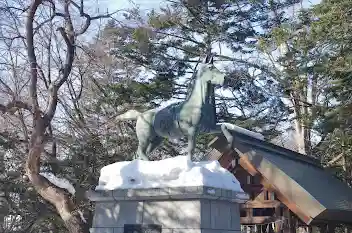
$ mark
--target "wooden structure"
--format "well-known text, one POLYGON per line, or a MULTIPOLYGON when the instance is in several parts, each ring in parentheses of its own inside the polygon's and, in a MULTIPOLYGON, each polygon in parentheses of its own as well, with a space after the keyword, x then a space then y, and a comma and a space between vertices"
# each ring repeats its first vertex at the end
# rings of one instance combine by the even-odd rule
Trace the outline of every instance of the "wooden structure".
POLYGON ((218 160, 223 167, 231 171, 241 183, 243 189, 251 196, 251 200, 243 205, 241 211, 241 225, 260 225, 275 222, 283 224, 274 227, 274 232, 296 232, 296 228, 304 226, 310 233, 313 226, 319 226, 322 232, 334 232, 334 226, 339 223, 352 224, 352 189, 322 168, 317 160, 278 146, 268 142, 262 141, 234 131, 234 142, 231 149, 222 135, 218 135, 209 145, 213 148, 206 158, 208 160, 218 160))

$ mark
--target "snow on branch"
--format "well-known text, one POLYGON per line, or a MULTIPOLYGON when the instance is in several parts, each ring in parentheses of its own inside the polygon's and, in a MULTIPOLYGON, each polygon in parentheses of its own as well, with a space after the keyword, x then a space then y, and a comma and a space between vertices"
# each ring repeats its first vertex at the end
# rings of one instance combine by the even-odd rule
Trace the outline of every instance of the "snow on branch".
POLYGON ((74 196, 75 194, 75 189, 74 187, 67 179, 63 178, 59 178, 54 175, 54 174, 47 172, 43 173, 39 173, 40 175, 44 177, 50 182, 54 185, 63 189, 65 189, 74 196))

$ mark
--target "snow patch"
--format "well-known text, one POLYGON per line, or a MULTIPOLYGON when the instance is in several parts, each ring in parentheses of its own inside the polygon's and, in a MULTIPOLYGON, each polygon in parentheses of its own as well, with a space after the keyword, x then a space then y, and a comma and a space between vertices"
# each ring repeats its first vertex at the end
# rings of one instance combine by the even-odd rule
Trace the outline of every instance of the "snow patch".
POLYGON ((74 187, 67 179, 63 178, 59 178, 57 177, 53 174, 49 172, 38 173, 44 177, 50 182, 56 186, 61 187, 59 188, 65 189, 70 193, 73 195, 75 195, 75 189, 74 187))
POLYGON ((169 158, 157 161, 148 161, 138 160, 118 162, 108 165, 102 168, 99 180, 99 183, 95 190, 133 189, 161 188, 172 187, 199 186, 208 186, 216 188, 222 188, 239 192, 243 192, 239 182, 234 175, 220 165, 218 161, 211 161, 193 162, 188 160, 187 156, 176 156, 178 157, 169 158))
POLYGON ((126 133, 119 133, 118 136, 121 137, 126 137, 130 138, 134 136, 133 135, 126 133))
POLYGON ((78 210, 78 212, 82 221, 85 223, 87 223, 86 219, 85 219, 82 211, 78 210))
MULTIPOLYGON (((20 229, 21 221, 23 221, 23 217, 20 215, 5 215, 3 219, 3 224, 2 226, 6 233, 7 232, 12 232, 17 230, 21 230, 20 229)), ((0 229, 2 229, 1 226, 0 224, 0 229)))
POLYGON ((215 190, 216 189, 209 189, 208 188, 207 193, 210 194, 214 195, 216 193, 215 190))
POLYGON ((229 130, 237 132, 260 140, 264 140, 264 136, 262 134, 248 130, 246 129, 233 124, 227 123, 218 123, 218 125, 225 125, 229 130))

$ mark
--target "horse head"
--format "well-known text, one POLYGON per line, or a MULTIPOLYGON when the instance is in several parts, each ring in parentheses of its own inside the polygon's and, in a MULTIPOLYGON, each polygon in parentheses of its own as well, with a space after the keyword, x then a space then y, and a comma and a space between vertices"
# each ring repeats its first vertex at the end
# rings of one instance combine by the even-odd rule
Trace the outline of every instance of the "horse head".
POLYGON ((200 66, 200 67, 197 74, 198 78, 205 82, 209 82, 214 85, 220 85, 220 86, 224 84, 225 76, 221 71, 214 66, 213 61, 213 57, 211 56, 212 57, 207 56, 203 62, 200 66))

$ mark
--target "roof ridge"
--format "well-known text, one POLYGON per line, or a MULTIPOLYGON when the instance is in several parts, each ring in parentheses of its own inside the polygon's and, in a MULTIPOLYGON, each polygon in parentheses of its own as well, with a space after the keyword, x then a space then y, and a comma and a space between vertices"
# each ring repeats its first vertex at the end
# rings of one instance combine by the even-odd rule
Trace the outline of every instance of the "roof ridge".
MULTIPOLYGON (((251 146, 266 150, 270 152, 274 152, 279 155, 294 160, 308 163, 314 166, 320 168, 324 169, 323 168, 318 159, 311 156, 305 155, 295 151, 277 145, 271 142, 263 140, 258 139, 242 133, 233 131, 232 134, 234 137, 234 141, 239 140, 251 146)), ((224 136, 225 135, 219 134, 215 135, 222 140, 226 140, 224 136)), ((211 143, 215 141, 217 139, 215 138, 211 142, 211 143)))

